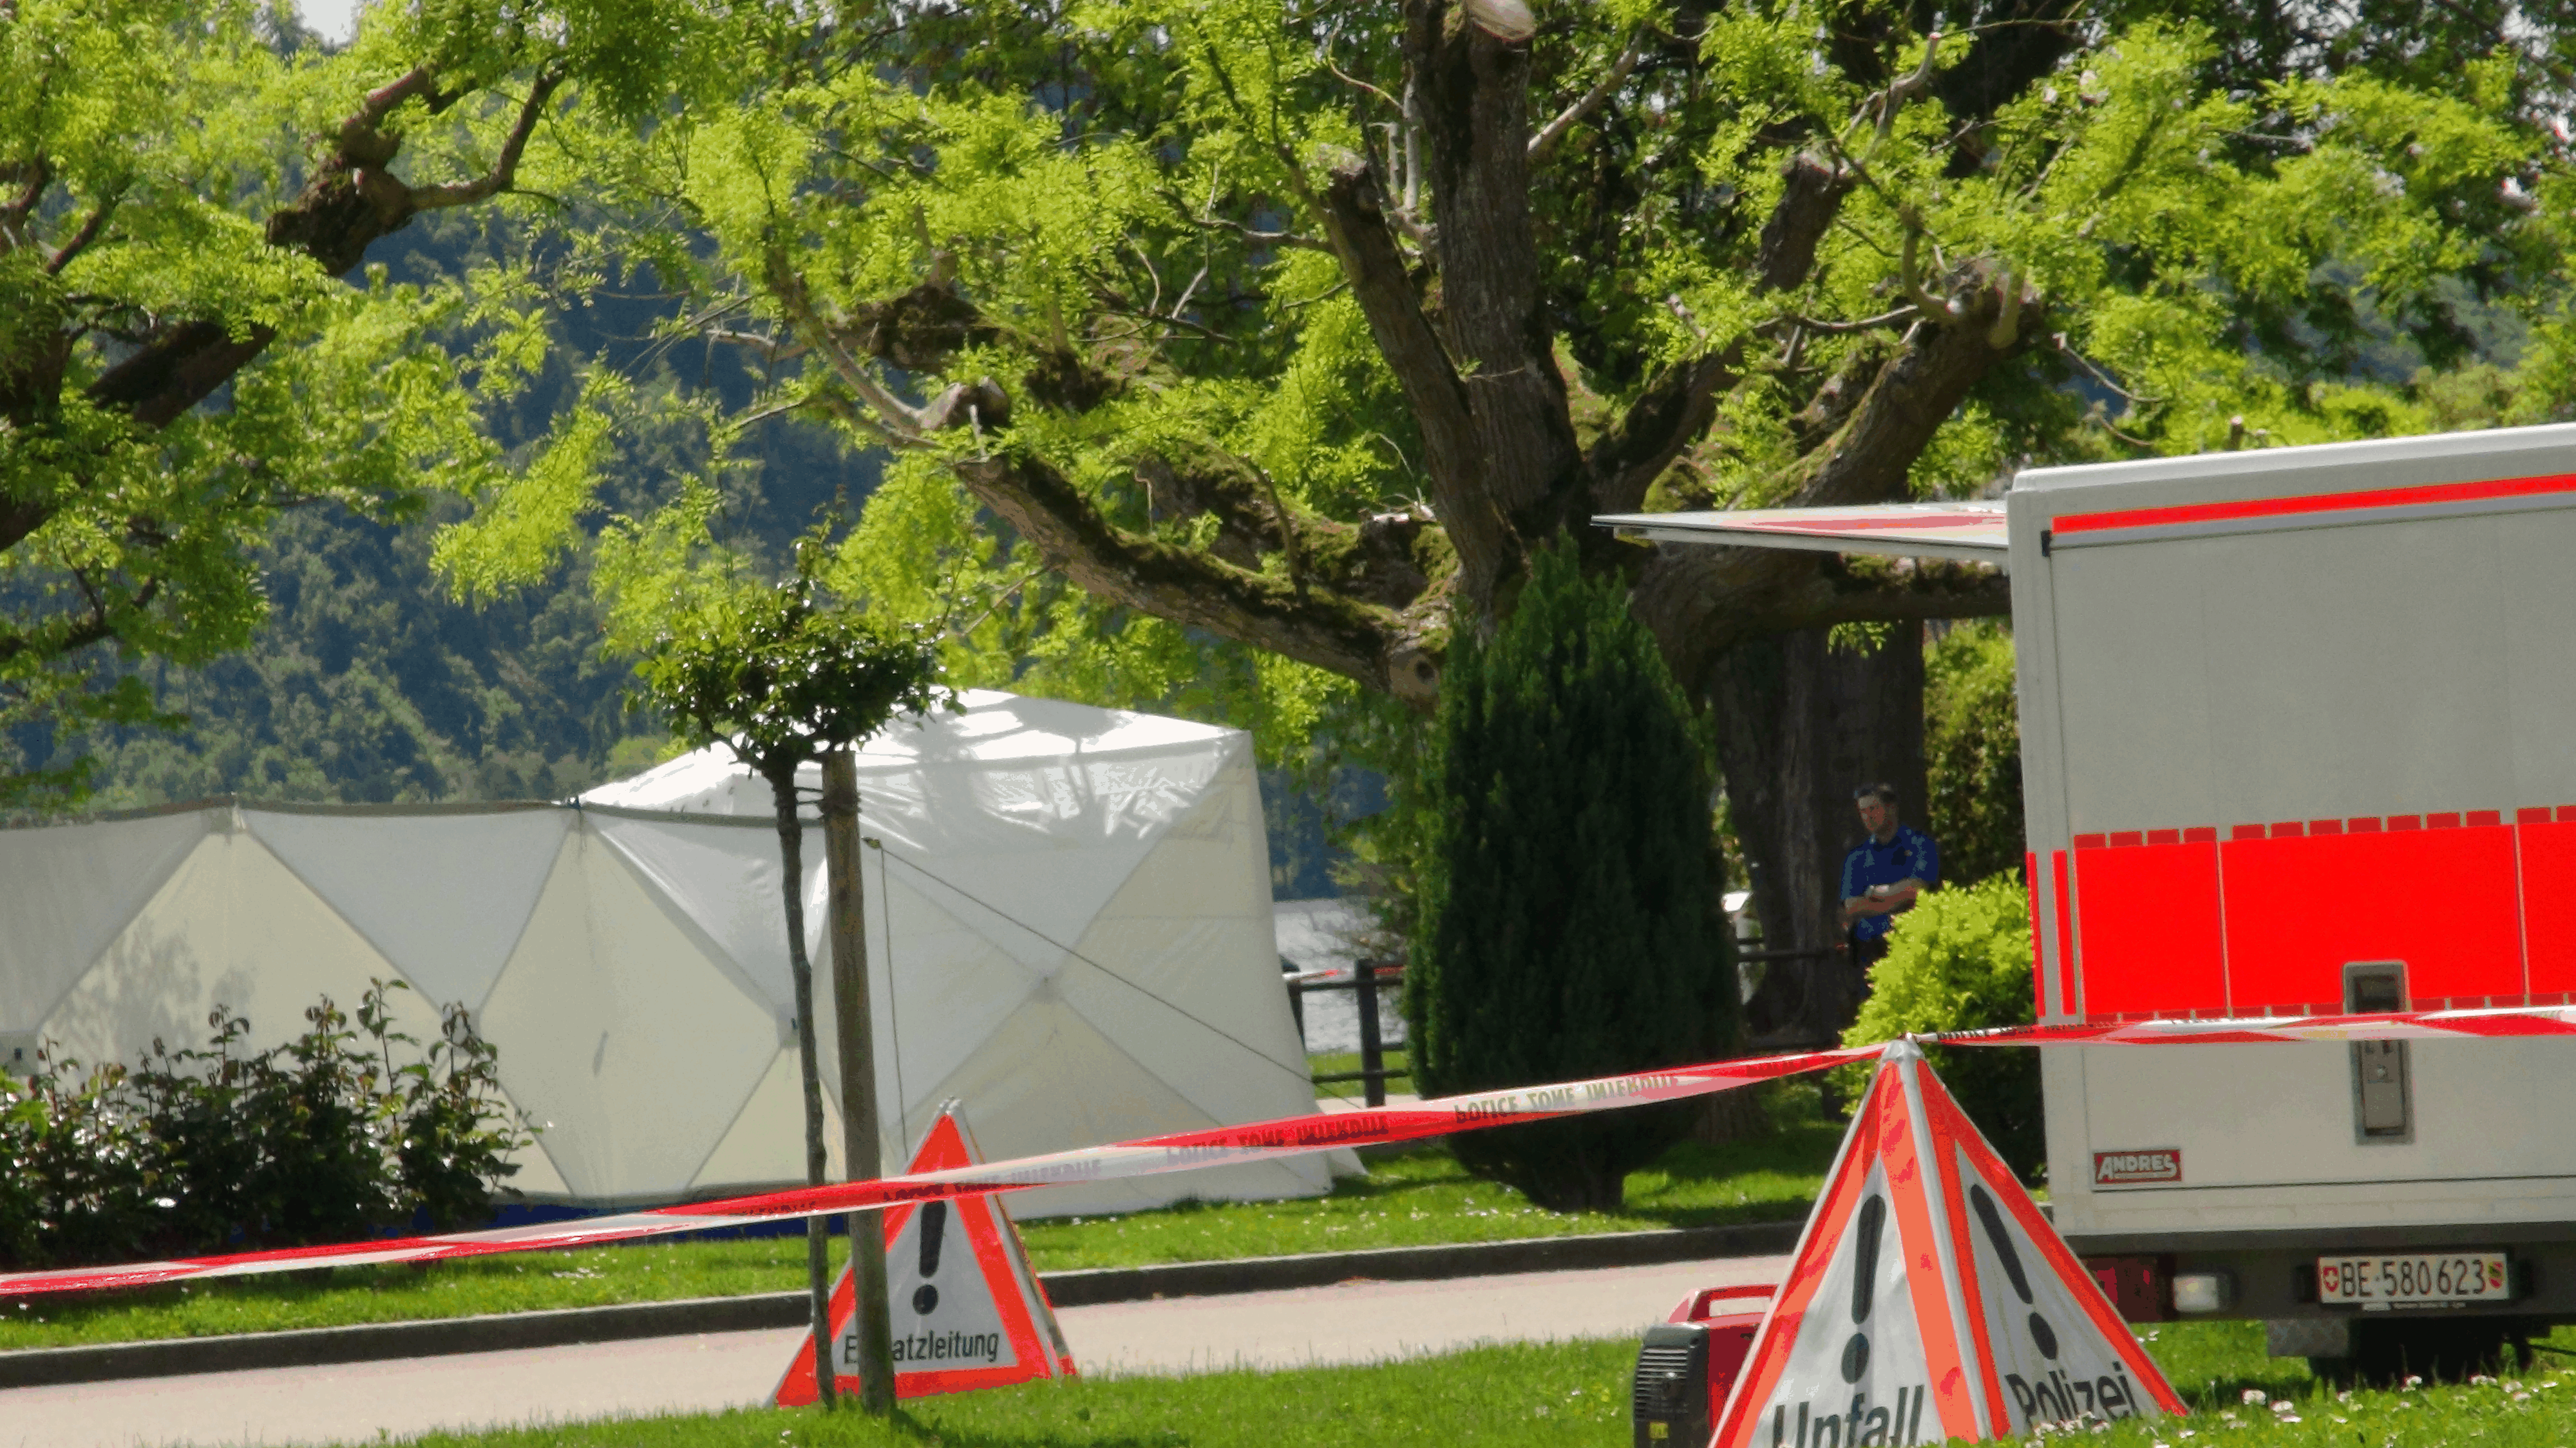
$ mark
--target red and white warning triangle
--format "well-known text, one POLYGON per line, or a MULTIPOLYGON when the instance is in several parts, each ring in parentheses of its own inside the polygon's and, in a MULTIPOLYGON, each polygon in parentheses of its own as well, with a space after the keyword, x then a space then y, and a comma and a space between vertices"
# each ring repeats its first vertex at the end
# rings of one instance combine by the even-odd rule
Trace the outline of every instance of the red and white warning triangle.
MULTIPOLYGON (((912 1398, 1075 1375, 1074 1363, 1043 1289, 1029 1267, 1020 1237, 997 1196, 979 1195, 887 1208, 885 1230, 897 1398, 912 1398)), ((914 1174, 975 1165, 983 1160, 952 1101, 934 1122, 908 1169, 914 1174)), ((843 1394, 859 1393, 854 1277, 845 1267, 830 1300, 836 1388, 843 1394)), ((817 1400, 813 1347, 802 1340, 774 1396, 779 1406, 805 1406, 817 1400)))
POLYGON ((2015 1437, 2045 1423, 2183 1413, 2184 1406, 2090 1276, 1908 1041, 1888 1046, 1805 1230, 1786 1280, 1757 1335, 1713 1439, 1713 1448, 1859 1448, 2015 1437))

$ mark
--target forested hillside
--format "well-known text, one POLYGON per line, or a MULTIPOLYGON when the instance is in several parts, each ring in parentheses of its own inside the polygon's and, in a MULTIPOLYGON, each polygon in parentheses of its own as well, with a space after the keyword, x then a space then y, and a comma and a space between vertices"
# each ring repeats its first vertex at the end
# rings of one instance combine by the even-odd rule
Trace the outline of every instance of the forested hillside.
POLYGON ((390 527, 315 509, 290 516, 263 560, 272 612, 255 648, 197 671, 146 665, 157 705, 189 716, 184 732, 123 731, 123 737, 88 740, 101 766, 96 806, 114 809, 227 793, 282 799, 373 802, 556 796, 589 786, 621 764, 649 762, 652 726, 624 711, 624 670, 597 659, 595 608, 577 579, 544 595, 473 610, 450 601, 426 567, 426 527, 390 527))
MULTIPOLYGON (((428 564, 434 530, 465 512, 461 499, 398 525, 370 521, 326 502, 289 510, 260 558, 270 617, 253 648, 193 671, 154 661, 139 669, 159 707, 188 716, 185 730, 105 730, 51 746, 53 765, 85 752, 99 765, 92 809, 135 808, 225 793, 289 800, 371 803, 560 797, 653 763, 666 744, 660 724, 627 708, 628 665, 601 658, 599 610, 579 561, 535 587, 475 606, 459 601, 428 564)), ((648 391, 698 388, 737 404, 749 391, 730 352, 678 359, 654 346, 653 328, 672 305, 645 286, 602 286, 572 306, 555 308, 555 354, 507 416, 505 443, 524 447, 566 402, 576 359, 604 359, 648 391)), ((780 547, 840 490, 857 502, 873 487, 877 468, 805 427, 781 419, 757 429, 727 490, 727 528, 767 553, 780 547)), ((425 281, 524 252, 524 240, 498 216, 426 216, 371 251, 397 281, 425 281)), ((653 485, 702 451, 665 427, 618 439, 628 494, 653 485)), ((19 742, 45 758, 46 743, 32 736, 19 742)))
MULTIPOLYGON (((270 614, 254 648, 191 671, 156 660, 137 669, 159 708, 187 716, 184 730, 105 730, 65 740, 45 762, 59 765, 84 752, 98 765, 94 810, 140 808, 221 794, 338 803, 403 803, 563 797, 651 765, 671 746, 658 720, 629 708, 630 666, 601 656, 601 613, 580 560, 540 585, 477 605, 461 602, 428 561, 435 531, 465 511, 453 500, 401 525, 369 521, 327 502, 289 511, 260 558, 270 614)), ((698 348, 675 356, 652 336, 672 303, 644 287, 608 286, 557 310, 556 358, 518 402, 509 443, 524 445, 566 401, 574 358, 603 358, 650 390, 702 389, 735 406, 750 392, 736 353, 698 348)), ((876 485, 876 460, 850 453, 809 424, 780 419, 758 425, 726 490, 730 533, 774 554, 839 493, 857 507, 876 485)), ((1287 899, 1333 893, 1324 809, 1282 769, 1262 771, 1276 889, 1287 899)), ((518 247, 521 237, 487 230, 496 217, 428 216, 378 247, 397 281, 452 275, 518 247)), ((703 451, 699 441, 650 432, 620 439, 628 493, 639 498, 703 451)))

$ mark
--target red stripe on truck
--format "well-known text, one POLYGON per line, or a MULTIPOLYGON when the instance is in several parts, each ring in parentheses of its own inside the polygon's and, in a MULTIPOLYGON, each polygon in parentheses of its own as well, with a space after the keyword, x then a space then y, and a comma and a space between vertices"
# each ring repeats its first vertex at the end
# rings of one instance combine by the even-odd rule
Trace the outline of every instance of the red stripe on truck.
POLYGON ((2079 976, 2074 952, 2073 921, 2068 859, 2066 851, 2054 851, 2052 855, 2057 928, 2059 973, 2055 993, 2061 1014, 2076 1014, 2079 1009, 2078 998, 2071 986, 2079 976))
POLYGON ((2176 1017, 2267 1009, 2336 1009, 2346 962, 2403 959, 2414 1004, 2443 1000, 2515 1004, 2576 996, 2576 933, 2531 928, 2576 874, 2576 805, 2078 835, 2072 857, 2057 852, 2059 962, 2068 975, 2038 996, 2086 1019, 2176 1017))
POLYGON ((2050 522, 2056 532, 2070 534, 2118 529, 2398 507, 2419 506, 2576 492, 2576 474, 2289 497, 2059 515, 2050 522))
POLYGON ((2522 986, 2519 896, 2510 826, 2229 842, 2222 850, 2227 904, 2226 958, 2237 1000, 2282 1003, 2336 1001, 2343 993, 2343 966, 2352 961, 2403 960, 2411 997, 2518 994, 2522 986))
POLYGON ((2515 827, 2520 847, 2521 886, 2527 906, 2543 907, 2532 911, 2533 926, 2528 939, 2529 991, 2551 994, 2576 991, 2576 935, 2548 923, 2564 916, 2547 908, 2563 899, 2569 879, 2576 878, 2576 820, 2569 820, 2563 808, 2558 822, 2520 824, 2515 827))
POLYGON ((2087 1015, 2184 1011, 2222 1004, 2225 996, 2219 902, 2219 848, 2215 842, 2176 843, 2078 851, 2084 998, 2087 1015))

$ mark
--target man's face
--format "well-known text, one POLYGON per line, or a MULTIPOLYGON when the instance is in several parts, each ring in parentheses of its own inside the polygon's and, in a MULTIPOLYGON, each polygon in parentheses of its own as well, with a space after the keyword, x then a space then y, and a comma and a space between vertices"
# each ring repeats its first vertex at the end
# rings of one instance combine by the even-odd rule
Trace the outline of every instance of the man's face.
POLYGON ((1858 800, 1858 811, 1865 830, 1874 838, 1886 835, 1894 823, 1893 812, 1886 802, 1876 796, 1868 796, 1858 800))

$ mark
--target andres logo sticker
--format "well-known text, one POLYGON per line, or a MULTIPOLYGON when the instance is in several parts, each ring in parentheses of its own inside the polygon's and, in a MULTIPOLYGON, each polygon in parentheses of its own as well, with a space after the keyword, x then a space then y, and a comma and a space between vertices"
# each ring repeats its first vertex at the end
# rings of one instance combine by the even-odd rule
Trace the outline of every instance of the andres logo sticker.
POLYGON ((2182 1181, 2181 1155, 2179 1148, 2124 1151, 2096 1152, 2093 1156, 2093 1183, 2097 1186, 2115 1186, 2154 1183, 2178 1183, 2182 1181))

